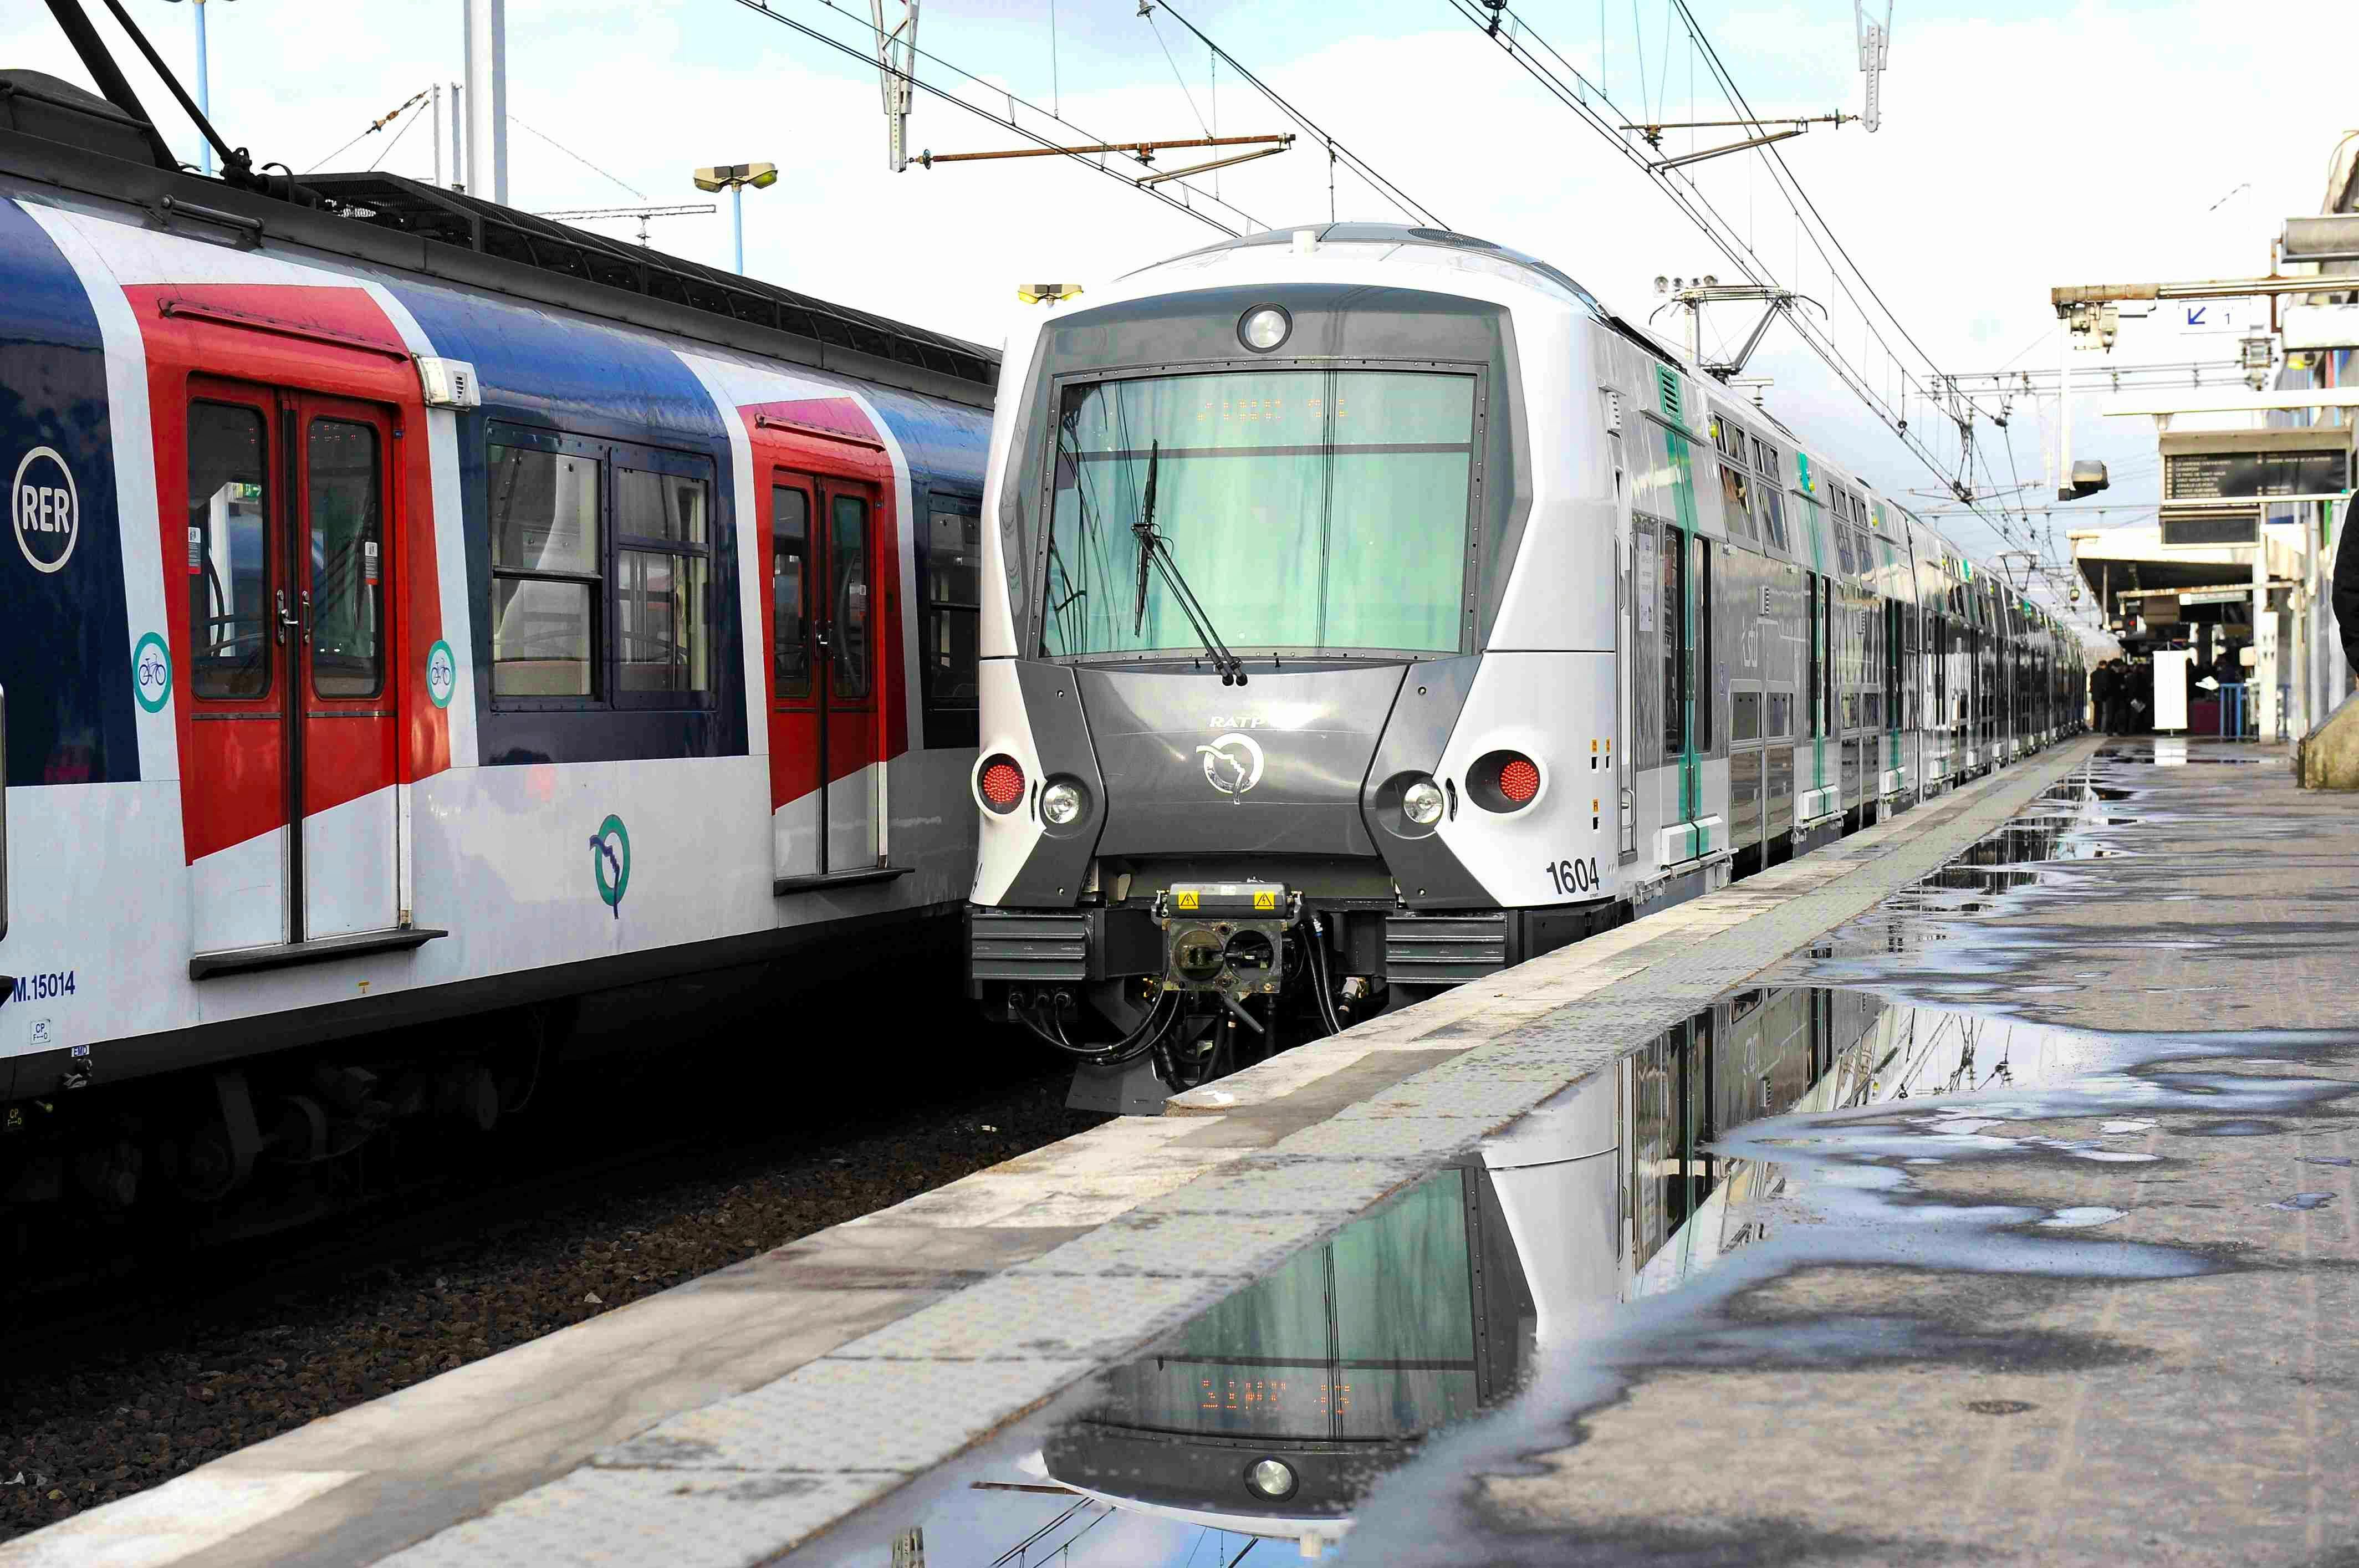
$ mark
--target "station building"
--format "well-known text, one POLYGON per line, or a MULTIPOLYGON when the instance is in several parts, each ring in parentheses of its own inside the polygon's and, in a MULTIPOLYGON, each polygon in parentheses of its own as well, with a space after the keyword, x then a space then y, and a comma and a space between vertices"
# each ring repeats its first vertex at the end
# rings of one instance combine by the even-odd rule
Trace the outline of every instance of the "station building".
POLYGON ((2068 535, 2079 572, 2133 669, 2136 692, 2148 704, 2140 726, 2209 735, 2241 731, 2264 738, 2301 736, 2321 722, 2354 689, 2330 603, 2333 565, 2352 509, 2354 408, 2342 407, 2272 407, 2229 412, 2239 402, 2299 403, 2304 395, 2359 387, 2352 362, 2359 353, 2359 132, 2336 148, 2318 216, 2288 220, 2276 245, 2276 272, 2351 279, 2348 287, 2275 298, 2271 322, 2280 355, 2266 337, 2247 341, 2248 385, 2277 396, 2250 399, 2212 387, 2140 403, 2136 411, 2155 413, 2164 486, 2157 522, 2068 535), (2235 693, 2218 691, 2222 675, 2244 688, 2235 693))

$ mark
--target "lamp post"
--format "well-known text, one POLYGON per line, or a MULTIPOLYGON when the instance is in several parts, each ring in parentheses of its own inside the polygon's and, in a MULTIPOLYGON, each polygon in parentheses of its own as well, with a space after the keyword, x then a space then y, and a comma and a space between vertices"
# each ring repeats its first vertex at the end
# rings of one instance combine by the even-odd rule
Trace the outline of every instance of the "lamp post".
POLYGON ((698 190, 712 193, 726 189, 732 193, 734 271, 744 274, 742 206, 742 194, 745 188, 764 189, 777 182, 777 171, 774 163, 758 162, 746 164, 701 168, 696 170, 692 178, 698 190))
MULTIPOLYGON (((200 112, 210 119, 208 58, 205 0, 189 0, 194 15, 196 63, 195 73, 195 93, 200 112)), ((203 174, 209 177, 214 172, 211 142, 200 138, 201 166, 203 174)))

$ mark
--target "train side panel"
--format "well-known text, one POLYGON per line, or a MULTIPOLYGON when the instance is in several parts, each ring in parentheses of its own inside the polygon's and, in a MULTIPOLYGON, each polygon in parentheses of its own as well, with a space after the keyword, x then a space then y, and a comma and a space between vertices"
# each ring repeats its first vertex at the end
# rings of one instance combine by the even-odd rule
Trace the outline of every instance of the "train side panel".
POLYGON ((976 551, 984 415, 745 355, 684 348, 655 333, 343 262, 210 243, 29 191, 0 200, 8 397, 0 414, 16 493, 70 494, 18 534, 0 668, 7 691, 12 906, 6 966, 44 979, 0 1010, 0 1090, 18 1094, 256 1050, 242 1021, 305 1018, 332 1030, 579 991, 781 952, 773 939, 952 906, 972 875, 973 675, 918 678, 921 639, 957 655, 977 606, 957 561, 976 551), (789 415, 761 458, 866 488, 836 608, 864 650, 830 778, 780 798, 774 518, 753 440, 761 408, 789 415), (781 894, 778 819, 821 796, 880 875, 852 884, 781 894), (481 380, 480 408, 424 407, 415 355, 468 360, 481 380), (523 521, 516 495, 571 464, 582 539, 550 511, 523 521), (318 942, 401 937, 326 962, 318 942), (496 604, 514 611, 495 662, 496 604))

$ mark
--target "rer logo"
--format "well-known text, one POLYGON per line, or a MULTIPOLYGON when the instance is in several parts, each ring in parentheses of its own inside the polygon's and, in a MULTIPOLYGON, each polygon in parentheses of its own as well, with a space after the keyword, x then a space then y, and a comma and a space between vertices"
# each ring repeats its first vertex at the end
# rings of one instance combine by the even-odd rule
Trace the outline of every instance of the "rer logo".
POLYGON ((632 855, 627 833, 619 816, 609 814, 603 821, 597 833, 589 839, 598 895, 619 920, 619 907, 628 885, 632 855))
POLYGON ((71 474, 59 452, 46 446, 31 449, 17 464, 8 495, 15 539, 28 562, 38 571, 48 574, 62 569, 71 556, 78 536, 78 495, 71 474))

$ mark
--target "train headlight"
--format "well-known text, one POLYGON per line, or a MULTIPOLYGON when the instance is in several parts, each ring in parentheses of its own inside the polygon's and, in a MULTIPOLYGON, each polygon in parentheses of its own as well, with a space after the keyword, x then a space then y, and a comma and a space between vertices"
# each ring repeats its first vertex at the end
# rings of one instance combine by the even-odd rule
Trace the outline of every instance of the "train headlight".
POLYGON ((1290 332, 1290 317, 1284 309, 1275 306, 1262 306, 1250 310, 1242 318, 1238 330, 1239 340, 1248 348, 1258 353, 1271 352, 1283 344, 1290 332))
POLYGON ((1297 1487, 1297 1476, 1291 1467, 1282 1461, 1273 1458, 1264 1458, 1254 1463, 1245 1472, 1245 1482, 1249 1488, 1266 1499, 1278 1501, 1291 1496, 1297 1487))
POLYGON ((1430 826, 1438 822, 1443 814, 1446 802, 1439 786, 1430 779, 1422 779, 1408 786, 1401 795, 1401 808, 1404 814, 1410 822, 1421 826, 1430 826))
POLYGON ((1041 815, 1048 823, 1060 826, 1071 824, 1081 816, 1084 804, 1082 793, 1077 785, 1068 781, 1058 781, 1050 783, 1043 791, 1038 803, 1041 815))

